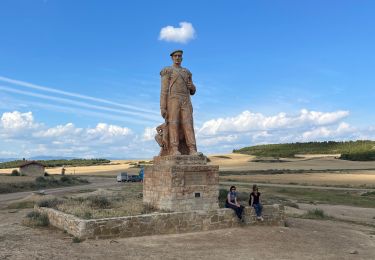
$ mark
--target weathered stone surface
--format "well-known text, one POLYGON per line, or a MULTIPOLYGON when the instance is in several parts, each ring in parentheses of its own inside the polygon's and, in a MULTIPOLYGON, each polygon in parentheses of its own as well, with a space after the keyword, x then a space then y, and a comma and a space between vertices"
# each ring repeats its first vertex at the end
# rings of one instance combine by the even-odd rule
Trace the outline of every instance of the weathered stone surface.
POLYGON ((206 165, 207 161, 207 160, 205 156, 195 155, 171 155, 167 156, 155 156, 153 160, 154 164, 161 165, 206 165))
POLYGON ((65 230, 70 234, 79 238, 84 239, 88 238, 92 239, 101 238, 128 237, 167 234, 172 234, 229 228, 241 226, 262 225, 283 225, 285 216, 284 213, 284 207, 277 205, 264 205, 263 212, 264 222, 256 221, 255 213, 253 208, 246 207, 244 211, 244 223, 240 222, 232 209, 219 209, 204 211, 206 210, 166 213, 156 213, 143 215, 102 219, 84 220, 68 214, 49 208, 36 208, 38 211, 47 213, 51 225, 61 229, 65 230))
POLYGON ((219 181, 218 166, 207 165, 206 161, 206 157, 202 156, 178 155, 180 156, 160 156, 154 157, 154 162, 153 166, 146 167, 144 175, 143 198, 144 203, 148 204, 156 208, 164 210, 177 211, 202 210, 213 210, 218 208, 218 183, 219 181))

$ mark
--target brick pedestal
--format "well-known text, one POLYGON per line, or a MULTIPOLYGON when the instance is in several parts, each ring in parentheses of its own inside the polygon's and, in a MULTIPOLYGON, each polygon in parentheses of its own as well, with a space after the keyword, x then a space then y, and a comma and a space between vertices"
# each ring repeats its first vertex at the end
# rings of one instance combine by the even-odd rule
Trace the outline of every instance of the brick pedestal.
POLYGON ((154 207, 160 209, 174 211, 207 210, 213 210, 218 208, 218 195, 219 173, 218 175, 219 166, 207 165, 206 158, 202 156, 179 155, 181 156, 160 156, 154 157, 154 164, 145 168, 144 175, 143 198, 143 202, 149 204, 154 207))

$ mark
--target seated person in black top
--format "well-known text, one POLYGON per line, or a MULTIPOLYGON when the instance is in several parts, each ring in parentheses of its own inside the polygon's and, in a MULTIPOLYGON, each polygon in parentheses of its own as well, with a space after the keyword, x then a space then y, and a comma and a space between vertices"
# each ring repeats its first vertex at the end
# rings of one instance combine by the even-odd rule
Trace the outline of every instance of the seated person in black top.
POLYGON ((242 219, 242 215, 244 207, 237 202, 237 197, 236 188, 235 186, 231 186, 229 191, 227 197, 225 205, 226 208, 232 208, 235 212, 237 216, 241 221, 242 219))
POLYGON ((250 194, 249 205, 252 207, 254 207, 257 217, 257 219, 263 221, 262 212, 262 208, 263 208, 261 203, 260 198, 261 193, 258 190, 258 188, 256 184, 253 185, 253 190, 250 194))

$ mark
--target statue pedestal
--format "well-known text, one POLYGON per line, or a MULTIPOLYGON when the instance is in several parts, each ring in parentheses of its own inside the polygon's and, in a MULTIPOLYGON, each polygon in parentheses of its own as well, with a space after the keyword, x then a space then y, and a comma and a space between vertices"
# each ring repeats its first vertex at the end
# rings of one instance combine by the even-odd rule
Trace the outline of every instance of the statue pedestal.
POLYGON ((218 208, 219 166, 207 165, 206 158, 202 156, 180 155, 178 156, 158 156, 154 157, 153 166, 146 167, 144 172, 143 195, 143 202, 161 210, 179 211, 202 210, 212 210, 218 208))

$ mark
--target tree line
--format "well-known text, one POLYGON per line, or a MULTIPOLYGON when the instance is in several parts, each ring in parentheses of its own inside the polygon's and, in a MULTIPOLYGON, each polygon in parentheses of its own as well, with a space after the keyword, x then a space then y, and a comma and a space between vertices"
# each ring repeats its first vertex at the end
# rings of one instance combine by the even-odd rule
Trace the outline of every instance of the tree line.
POLYGON ((375 141, 365 140, 359 140, 355 141, 344 141, 338 142, 334 141, 314 142, 296 143, 274 144, 259 145, 246 147, 237 150, 233 150, 234 153, 239 153, 253 155, 261 157, 281 157, 286 158, 295 157, 296 154, 341 154, 340 159, 362 161, 366 161, 375 160, 375 141))
MULTIPOLYGON (((74 159, 66 160, 68 159, 54 160, 37 160, 36 162, 40 163, 47 167, 52 167, 73 166, 88 166, 105 164, 110 163, 110 160, 97 158, 99 159, 74 159)), ((0 163, 0 169, 9 168, 18 168, 23 164, 26 162, 23 160, 14 160, 16 161, 12 161, 0 163)))

